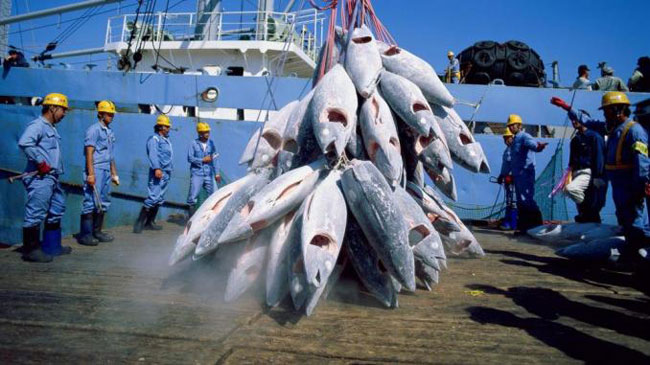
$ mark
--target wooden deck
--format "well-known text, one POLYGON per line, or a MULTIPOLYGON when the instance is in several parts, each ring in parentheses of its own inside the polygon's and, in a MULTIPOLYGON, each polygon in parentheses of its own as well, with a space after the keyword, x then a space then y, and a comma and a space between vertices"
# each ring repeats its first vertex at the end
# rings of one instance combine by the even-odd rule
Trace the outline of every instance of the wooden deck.
POLYGON ((365 293, 351 274, 343 277, 327 301, 321 302, 312 318, 293 312, 288 301, 273 310, 263 308, 260 289, 251 291, 235 303, 223 303, 224 273, 215 273, 213 267, 185 262, 173 269, 166 266, 167 257, 181 227, 167 222, 164 231, 133 236, 127 226, 114 231, 117 241, 90 249, 65 239, 75 252, 50 264, 27 264, 10 248, 0 251, 0 362, 5 363, 161 363, 180 364, 231 363, 376 363, 380 362, 429 363, 570 363, 581 362, 650 363, 650 301, 640 279, 632 274, 579 267, 553 255, 553 250, 526 240, 477 229, 477 236, 489 255, 481 260, 449 259, 449 269, 441 275, 441 284, 430 293, 419 289, 416 294, 400 294, 400 308, 391 311, 381 307, 365 293))

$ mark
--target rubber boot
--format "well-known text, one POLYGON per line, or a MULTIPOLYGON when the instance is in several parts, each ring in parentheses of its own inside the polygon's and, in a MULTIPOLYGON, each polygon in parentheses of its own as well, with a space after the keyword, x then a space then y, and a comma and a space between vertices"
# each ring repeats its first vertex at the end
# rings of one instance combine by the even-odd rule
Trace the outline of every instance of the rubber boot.
POLYGON ((92 234, 93 230, 93 213, 88 213, 80 215, 80 232, 77 236, 77 242, 82 245, 89 246, 97 246, 99 242, 98 240, 94 238, 92 234))
POLYGON ((161 230, 164 228, 163 227, 156 224, 155 223, 155 218, 157 214, 159 207, 160 206, 156 206, 149 209, 144 227, 145 230, 161 230))
POLYGON ((43 235, 42 250, 47 254, 53 256, 57 256, 69 254, 72 252, 72 248, 68 246, 61 246, 62 235, 61 231, 60 222, 55 223, 46 223, 43 235))
POLYGON ((149 214, 149 209, 143 206, 135 223, 134 222, 133 233, 134 233, 138 234, 142 232, 145 221, 146 221, 149 214))
POLYGON ((33 262, 44 263, 53 261, 53 256, 47 254, 41 250, 39 241, 40 237, 40 225, 29 227, 23 227, 23 249, 22 258, 24 261, 33 262))
POLYGON ((100 242, 110 242, 114 240, 113 236, 107 232, 102 232, 105 213, 103 212, 95 212, 93 216, 93 236, 100 242))

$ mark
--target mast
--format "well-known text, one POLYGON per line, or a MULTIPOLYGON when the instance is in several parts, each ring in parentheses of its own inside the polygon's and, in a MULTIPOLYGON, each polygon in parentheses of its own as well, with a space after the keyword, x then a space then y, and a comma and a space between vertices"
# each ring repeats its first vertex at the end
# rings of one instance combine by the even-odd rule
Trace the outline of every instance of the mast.
POLYGON ((197 3, 197 18, 195 32, 197 38, 204 40, 216 40, 220 23, 220 13, 222 10, 222 0, 199 0, 197 3))

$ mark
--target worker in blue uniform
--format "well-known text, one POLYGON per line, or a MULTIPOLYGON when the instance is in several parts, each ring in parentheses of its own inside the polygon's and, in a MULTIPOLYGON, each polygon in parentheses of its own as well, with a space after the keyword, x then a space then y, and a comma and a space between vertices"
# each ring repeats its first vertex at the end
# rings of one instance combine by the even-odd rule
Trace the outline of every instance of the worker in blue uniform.
POLYGON ((542 215, 540 210, 534 198, 535 170, 535 160, 534 153, 543 151, 547 144, 535 141, 531 135, 522 130, 522 119, 519 115, 511 114, 508 119, 506 126, 514 135, 512 147, 512 152, 511 169, 515 187, 516 199, 516 203, 518 212, 517 233, 525 233, 528 229, 543 224, 542 215))
POLYGON ((564 188, 571 199, 575 201, 578 213, 575 217, 575 221, 579 223, 593 222, 601 223, 600 212, 605 205, 607 189, 607 182, 605 174, 605 142, 601 134, 586 126, 594 123, 588 121, 585 112, 575 110, 560 98, 552 97, 551 103, 566 110, 576 132, 570 143, 570 151, 569 164, 572 174, 572 181, 564 188))
POLYGON ((61 246, 61 220, 65 211, 65 195, 60 185, 59 178, 64 172, 60 137, 55 126, 64 118, 68 109, 68 101, 65 95, 58 93, 51 93, 46 96, 42 104, 41 116, 29 123, 17 143, 27 157, 26 173, 31 173, 23 181, 27 194, 23 226, 23 242, 22 257, 25 261, 34 262, 51 262, 54 256, 71 253, 71 247, 61 246), (40 241, 40 224, 45 222, 42 245, 40 241))
MULTIPOLYGON (((635 108, 636 107, 634 112, 636 121, 641 124, 649 135, 650 137, 650 99, 645 99, 635 104, 635 108)), ((650 221, 650 183, 646 183, 645 187, 646 205, 648 209, 648 217, 650 221)), ((647 244, 646 246, 638 251, 645 260, 650 260, 650 249, 647 244)))
POLYGON ((517 213, 514 187, 513 183, 511 167, 512 157, 512 147, 514 136, 510 129, 508 127, 503 135, 504 144, 506 145, 502 158, 502 162, 500 174, 497 179, 497 182, 504 185, 505 197, 505 216, 502 220, 500 227, 503 230, 514 230, 517 226, 517 213))
POLYGON ((197 125, 198 138, 192 141, 188 150, 188 161, 190 164, 190 186, 188 194, 187 203, 189 206, 189 216, 191 217, 196 210, 196 206, 201 187, 203 187, 208 194, 212 194, 215 189, 215 180, 218 184, 221 180, 217 164, 217 159, 218 155, 213 141, 209 139, 210 135, 210 126, 206 123, 200 121, 197 125))
POLYGON ((97 114, 98 122, 91 125, 86 131, 84 145, 85 167, 83 192, 84 192, 80 222, 80 232, 77 236, 78 243, 84 245, 95 246, 100 242, 108 242, 113 241, 114 237, 103 230, 104 217, 110 206, 110 182, 119 185, 119 177, 115 166, 114 151, 115 137, 110 125, 113 121, 116 110, 115 106, 111 101, 103 100, 97 104, 97 114))
MULTIPOLYGON (((606 122, 604 123, 593 120, 582 122, 589 127, 600 132, 608 131, 608 138, 606 148, 605 167, 607 179, 611 182, 618 223, 622 226, 626 241, 626 248, 622 256, 632 257, 639 249, 650 245, 650 230, 644 221, 644 199, 650 171, 650 160, 648 156, 648 135, 644 128, 638 123, 629 119, 631 114, 630 107, 630 102, 625 92, 611 91, 603 95, 601 105, 606 122)), ((584 112, 578 115, 570 111, 570 118, 585 118, 584 112)), ((561 106, 561 98, 552 102, 556 105, 561 106)))
POLYGON ((142 229, 153 230, 162 230, 161 226, 155 224, 155 218, 160 207, 163 203, 165 194, 167 190, 173 168, 173 151, 171 142, 169 139, 169 134, 171 127, 171 123, 168 116, 161 114, 157 118, 154 128, 154 134, 147 139, 146 150, 150 166, 149 170, 148 187, 148 195, 133 228, 133 233, 141 233, 142 229))
POLYGON ((461 76, 460 71, 460 64, 453 51, 448 51, 447 55, 449 60, 449 63, 445 71, 445 82, 450 83, 458 84, 460 80, 461 76))

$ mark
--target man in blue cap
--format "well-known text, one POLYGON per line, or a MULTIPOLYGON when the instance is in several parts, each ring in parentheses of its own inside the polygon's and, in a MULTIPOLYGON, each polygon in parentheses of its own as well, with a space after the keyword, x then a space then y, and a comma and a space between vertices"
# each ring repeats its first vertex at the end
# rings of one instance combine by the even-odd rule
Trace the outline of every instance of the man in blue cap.
POLYGON ((59 183, 59 176, 64 173, 60 141, 60 137, 55 126, 64 118, 68 109, 68 101, 65 95, 58 93, 51 93, 46 96, 42 104, 41 116, 29 123, 26 129, 20 138, 18 144, 25 154, 28 160, 25 172, 31 174, 23 179, 27 194, 23 226, 23 248, 22 256, 23 260, 31 262, 51 262, 54 256, 71 253, 71 247, 61 246, 61 227, 60 223, 65 211, 65 195, 59 183), (40 241, 40 224, 45 222, 42 245, 40 241))
POLYGON ((153 230, 162 230, 161 226, 155 224, 155 218, 159 208, 164 202, 164 197, 167 190, 173 168, 173 151, 171 142, 168 137, 171 127, 171 122, 167 115, 162 114, 157 117, 154 133, 147 141, 146 151, 150 166, 149 170, 148 191, 148 195, 133 228, 133 233, 141 233, 142 229, 153 230))

